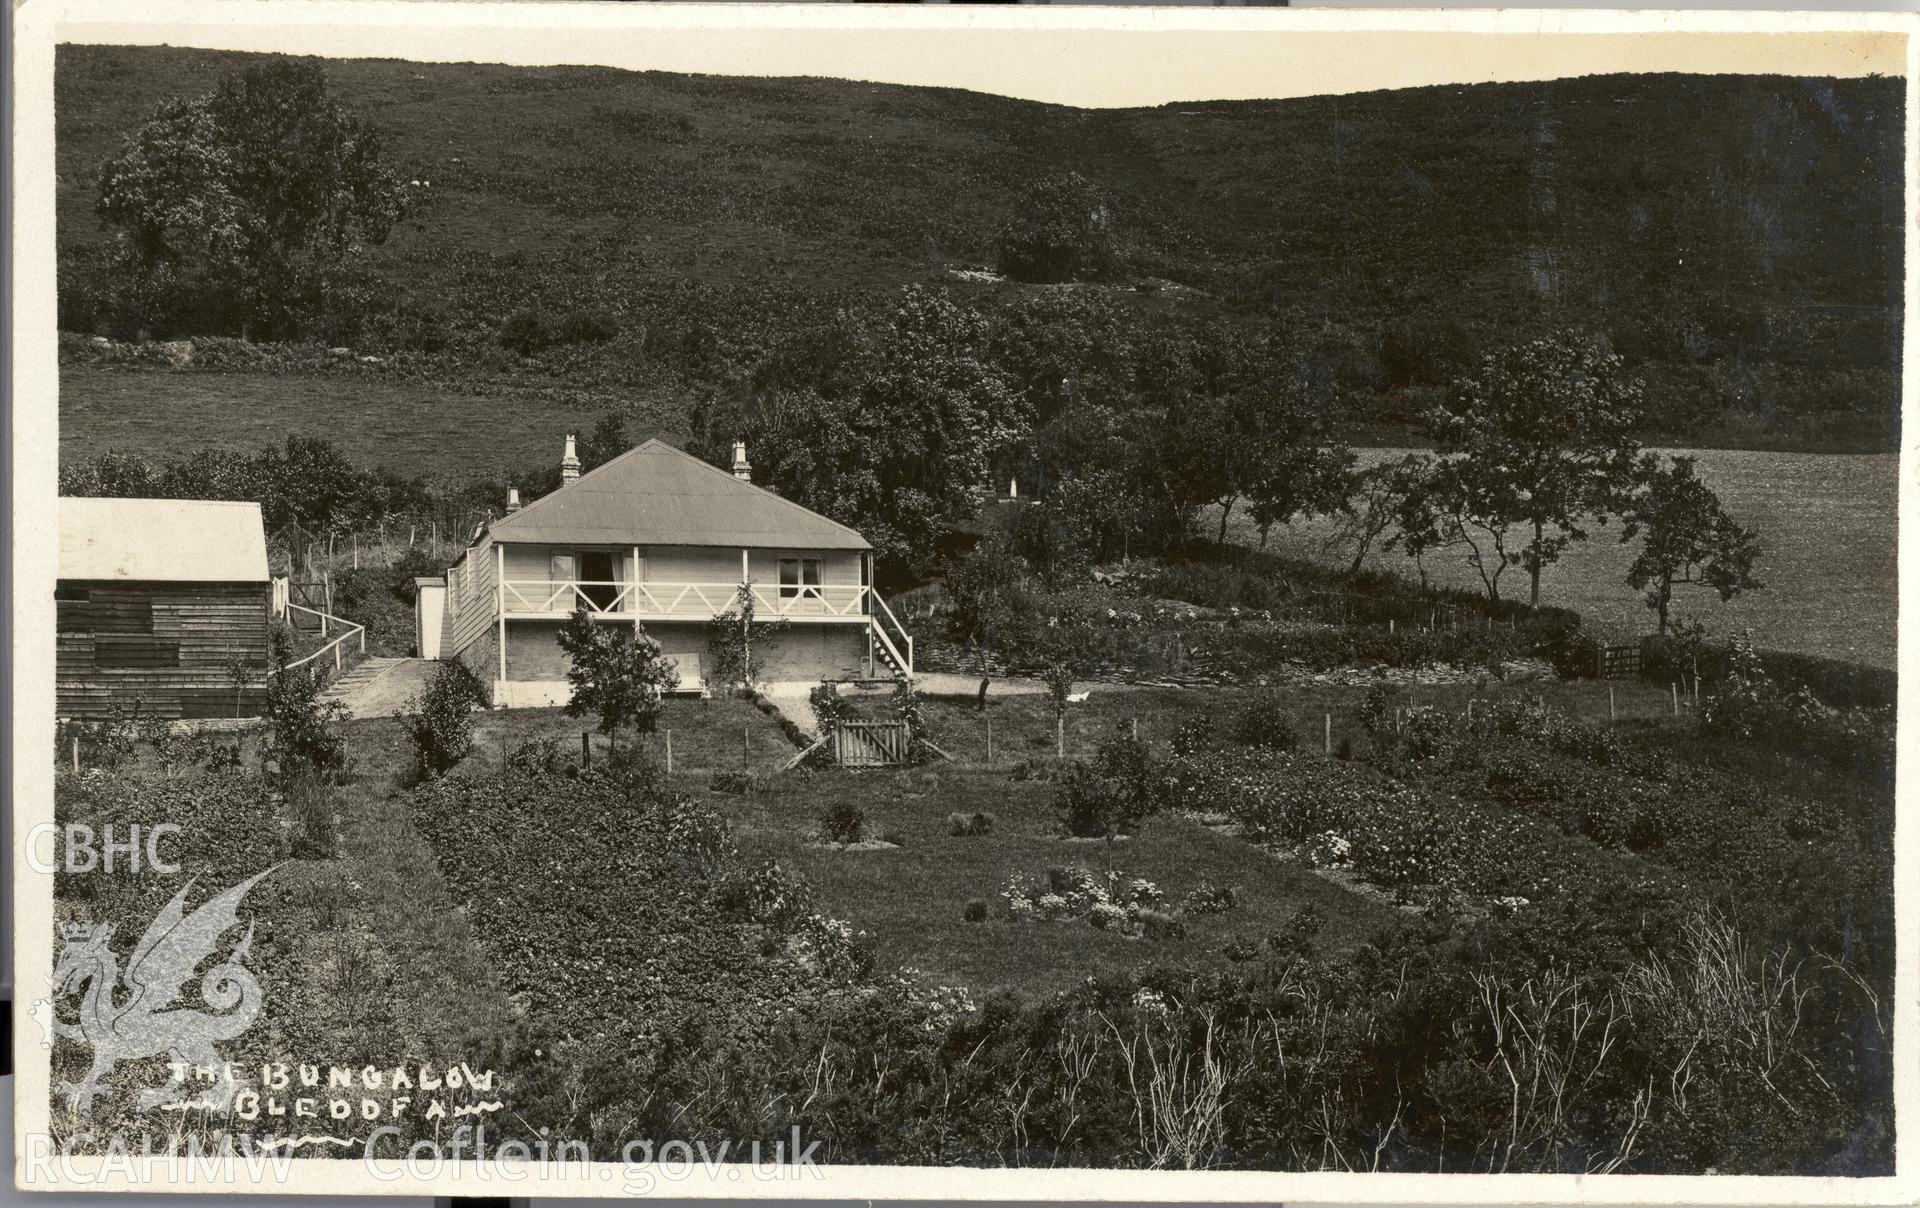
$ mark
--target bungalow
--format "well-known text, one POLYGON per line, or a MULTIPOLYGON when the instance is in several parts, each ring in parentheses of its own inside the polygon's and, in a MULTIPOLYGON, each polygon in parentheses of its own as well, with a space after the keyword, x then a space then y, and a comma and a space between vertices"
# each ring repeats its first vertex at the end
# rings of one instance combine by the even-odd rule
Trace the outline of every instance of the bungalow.
POLYGON ((228 717, 260 713, 268 648, 270 580, 262 510, 256 502, 64 497, 58 500, 59 564, 55 592, 57 717, 99 719, 137 703, 144 714, 172 718, 228 717))
POLYGON ((682 690, 702 690, 711 621, 718 614, 738 611, 742 588, 751 593, 757 619, 784 618, 789 624, 757 641, 761 677, 770 681, 813 681, 911 674, 912 641, 874 589, 872 546, 858 533, 751 483, 744 445, 735 444, 732 473, 652 439, 583 476, 571 434, 566 440, 560 488, 522 508, 510 493, 507 514, 480 528, 445 576, 417 582, 417 637, 423 658, 460 658, 491 691, 494 705, 525 707, 563 703, 569 695, 565 657, 556 639, 568 616, 583 608, 595 621, 643 628, 679 666, 682 690))

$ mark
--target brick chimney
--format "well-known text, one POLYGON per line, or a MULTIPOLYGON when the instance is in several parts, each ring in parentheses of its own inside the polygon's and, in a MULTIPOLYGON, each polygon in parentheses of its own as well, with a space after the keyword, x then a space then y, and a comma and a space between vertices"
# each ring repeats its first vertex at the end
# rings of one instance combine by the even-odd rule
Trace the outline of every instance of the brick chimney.
POLYGON ((506 513, 511 514, 519 510, 522 506, 518 487, 509 487, 506 508, 506 513))
POLYGON ((560 472, 561 483, 564 486, 577 480, 581 474, 581 463, 577 455, 575 434, 569 433, 566 437, 560 472))
POLYGON ((745 441, 736 441, 733 445, 732 472, 735 477, 743 481, 751 482, 751 467, 747 458, 745 441))

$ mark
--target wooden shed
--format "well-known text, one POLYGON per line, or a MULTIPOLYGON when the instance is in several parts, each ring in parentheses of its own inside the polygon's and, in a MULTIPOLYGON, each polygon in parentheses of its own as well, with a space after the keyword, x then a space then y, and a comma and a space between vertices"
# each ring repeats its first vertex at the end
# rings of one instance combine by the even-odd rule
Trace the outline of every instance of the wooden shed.
POLYGON ((270 583, 262 511, 257 503, 64 497, 59 500, 60 560, 57 588, 57 710, 59 717, 90 719, 110 716, 116 706, 138 704, 143 715, 181 718, 252 716, 261 713, 268 653, 270 583))

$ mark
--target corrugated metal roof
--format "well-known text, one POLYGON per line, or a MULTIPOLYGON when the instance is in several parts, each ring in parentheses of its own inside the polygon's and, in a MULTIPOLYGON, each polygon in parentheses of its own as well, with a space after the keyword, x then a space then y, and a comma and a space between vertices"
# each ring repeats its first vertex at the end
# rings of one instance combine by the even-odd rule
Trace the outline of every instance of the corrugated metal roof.
POLYGON ((67 580, 106 580, 196 582, 266 582, 270 578, 262 513, 259 503, 196 500, 60 497, 57 502, 60 545, 59 578, 67 580))
POLYGON ((492 524, 492 536, 502 543, 719 546, 757 548, 865 550, 873 547, 858 533, 654 438, 492 524))

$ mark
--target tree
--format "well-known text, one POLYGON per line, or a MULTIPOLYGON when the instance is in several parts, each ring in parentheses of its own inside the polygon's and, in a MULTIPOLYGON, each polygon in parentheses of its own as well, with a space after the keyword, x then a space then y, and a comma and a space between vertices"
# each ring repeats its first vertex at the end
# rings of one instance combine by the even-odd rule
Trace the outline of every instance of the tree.
POLYGON ((938 540, 954 523, 974 519, 991 492, 990 478, 999 455, 1022 444, 1031 428, 1025 402, 1004 373, 985 360, 986 321, 977 312, 925 288, 904 289, 865 365, 829 381, 757 395, 743 405, 702 408, 694 417, 701 454, 723 465, 733 439, 745 439, 752 450, 755 477, 795 502, 857 529, 873 543, 890 571, 911 576, 931 574, 939 562, 938 540))
POLYGON ((288 335, 316 311, 358 243, 382 243, 405 210, 404 185, 383 161, 382 140, 363 119, 331 98, 323 70, 315 63, 276 59, 228 77, 203 97, 170 99, 129 135, 123 148, 99 173, 97 213, 122 235, 132 293, 163 281, 168 287, 176 315, 255 337, 288 335))
POLYGON ((1590 516, 1603 520, 1616 508, 1631 475, 1638 448, 1631 434, 1641 417, 1641 386, 1626 373, 1621 357, 1580 336, 1565 332, 1503 348, 1484 356, 1473 370, 1456 380, 1445 398, 1423 416, 1423 427, 1447 462, 1442 478, 1450 488, 1455 513, 1483 532, 1490 547, 1485 555, 1528 570, 1531 605, 1538 607, 1542 572, 1573 542, 1586 539, 1580 522, 1590 516), (1508 529, 1522 528, 1521 541, 1514 541, 1508 529))
POLYGON ((593 426, 579 442, 578 453, 583 473, 596 469, 631 449, 634 445, 627 431, 625 418, 617 410, 601 413, 593 426))
POLYGON ((1016 280, 1031 283, 1058 283, 1102 277, 1111 269, 1114 256, 1113 242, 1114 208, 1101 189, 1074 172, 1040 178, 1023 191, 1013 215, 999 232, 997 258, 998 271, 1016 280))
POLYGON ((1764 586, 1753 576, 1753 565, 1760 555, 1758 533, 1735 523, 1713 491, 1695 476, 1695 458, 1673 457, 1664 468, 1657 454, 1643 457, 1637 469, 1638 488, 1624 510, 1622 544, 1643 536, 1641 550, 1625 576, 1629 587, 1645 591, 1647 606, 1656 612, 1662 636, 1669 632, 1669 609, 1676 586, 1710 588, 1724 602, 1743 592, 1764 586))
POLYGON ((569 661, 567 676, 572 691, 564 710, 568 716, 598 715, 600 732, 612 736, 622 727, 630 725, 639 733, 652 733, 666 694, 678 686, 680 678, 673 662, 663 655, 659 643, 641 629, 615 623, 598 622, 583 606, 570 616, 557 638, 569 661))
POLYGON ((1413 495, 1424 490, 1423 477, 1428 459, 1410 454, 1395 462, 1379 463, 1347 478, 1347 496, 1337 511, 1334 528, 1323 544, 1328 557, 1350 548, 1348 575, 1358 575, 1374 546, 1389 548, 1395 543, 1393 534, 1413 495))
POLYGON ((1022 587, 1025 566, 1006 535, 994 532, 977 544, 966 556, 952 563, 943 580, 944 590, 949 606, 949 622, 955 637, 977 645, 982 676, 990 673, 990 649, 1029 607, 1022 587))

